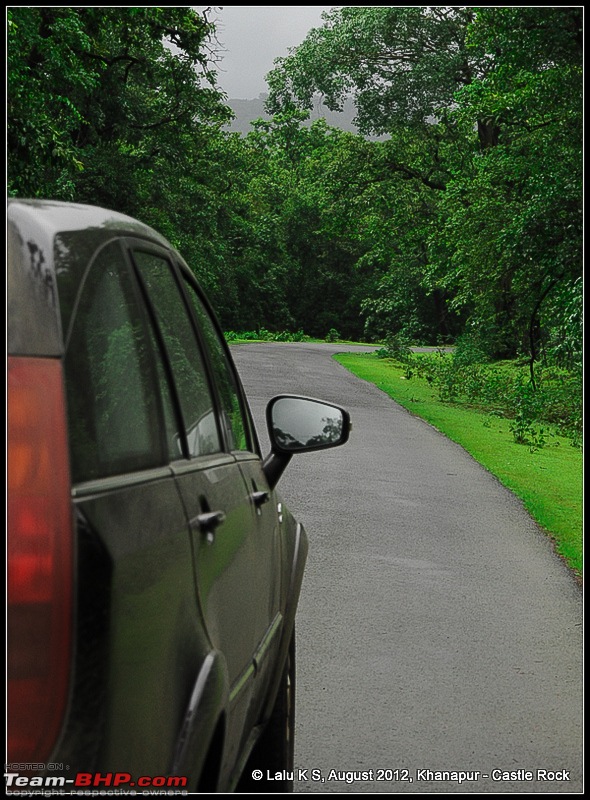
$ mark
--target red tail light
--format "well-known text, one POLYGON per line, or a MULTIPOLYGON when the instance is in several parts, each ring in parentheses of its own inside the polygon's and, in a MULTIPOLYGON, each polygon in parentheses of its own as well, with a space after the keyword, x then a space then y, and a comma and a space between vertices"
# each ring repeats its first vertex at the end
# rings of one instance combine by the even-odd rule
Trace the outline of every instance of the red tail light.
POLYGON ((8 499, 8 639, 8 758, 10 762, 43 762, 48 760, 60 731, 67 702, 71 649, 73 563, 73 532, 64 390, 61 363, 55 359, 8 357, 8 448, 7 471, 8 499))

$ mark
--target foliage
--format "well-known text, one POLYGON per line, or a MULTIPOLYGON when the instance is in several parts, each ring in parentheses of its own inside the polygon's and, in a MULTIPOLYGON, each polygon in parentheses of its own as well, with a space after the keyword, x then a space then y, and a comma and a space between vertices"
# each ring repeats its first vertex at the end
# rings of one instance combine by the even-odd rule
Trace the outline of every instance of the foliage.
MULTIPOLYGON (((206 13, 187 7, 9 7, 8 19, 8 193, 95 203, 115 208, 150 223, 178 247, 201 280, 226 330, 305 331, 313 336, 386 341, 391 345, 458 341, 455 359, 527 358, 532 382, 550 365, 582 374, 582 9, 574 7, 347 7, 338 7, 268 74, 270 121, 258 121, 244 138, 223 129, 230 113, 216 84, 215 30, 206 13), (309 109, 316 93, 333 109, 353 95, 362 136, 309 122, 309 109)), ((454 376, 448 375, 447 391, 452 393, 454 376)))
POLYGON ((387 358, 394 359, 401 363, 409 363, 412 358, 411 341, 402 334, 395 334, 387 337, 383 347, 378 350, 377 354, 379 358, 387 358))
POLYGON ((310 341, 310 337, 303 333, 303 331, 291 332, 288 331, 274 332, 269 331, 263 328, 258 331, 249 331, 241 332, 229 331, 225 332, 225 337, 228 342, 247 341, 280 342, 299 342, 310 341))
POLYGON ((582 392, 581 375, 561 368, 542 368, 534 385, 530 379, 527 367, 514 362, 481 363, 477 360, 477 351, 463 345, 455 351, 413 355, 410 360, 413 374, 424 378, 435 388, 441 402, 464 403, 510 420, 510 426, 515 442, 528 445, 532 449, 543 447, 550 435, 549 428, 570 439, 574 447, 582 444, 582 392))
POLYGON ((459 290, 455 302, 459 305, 475 305, 475 318, 481 331, 486 333, 494 354, 526 353, 534 360, 554 323, 555 304, 547 303, 561 293, 567 295, 581 274, 582 196, 581 173, 581 52, 577 35, 576 10, 535 9, 481 9, 467 39, 472 49, 483 48, 494 66, 485 77, 457 92, 458 106, 452 117, 460 128, 472 125, 473 118, 491 120, 497 134, 496 145, 482 150, 470 163, 469 171, 462 171, 440 208, 450 235, 437 241, 439 261, 433 265, 445 284, 450 279, 459 290))
POLYGON ((228 113, 211 84, 215 78, 209 67, 205 46, 212 29, 205 19, 189 8, 13 7, 8 10, 8 169, 9 193, 27 196, 48 196, 72 200, 92 193, 98 202, 113 205, 132 204, 151 182, 155 160, 172 147, 180 154, 179 138, 203 125, 227 121, 228 113))
MULTIPOLYGON (((430 302, 439 301, 438 334, 446 334, 441 322, 450 318, 475 330, 491 357, 528 353, 532 367, 543 349, 562 362, 566 348, 554 348, 555 336, 567 314, 563 304, 573 298, 581 272, 582 13, 580 8, 341 7, 324 16, 324 26, 315 30, 269 74, 269 110, 310 106, 314 93, 319 92, 328 106, 336 108, 351 94, 358 108, 358 124, 365 133, 389 135, 387 141, 375 143, 372 167, 365 177, 374 191, 364 190, 361 196, 373 204, 395 198, 394 209, 374 226, 374 245, 364 257, 376 270, 376 279, 362 306, 369 332, 432 336, 421 320, 430 302), (416 201, 403 210, 409 183, 416 201)), ((579 352, 579 317, 570 304, 567 353, 579 352)))
POLYGON ((275 112, 294 105, 310 107, 315 93, 319 92, 330 109, 338 110, 349 96, 353 95, 358 113, 358 127, 365 134, 391 133, 394 124, 421 125, 441 108, 451 103, 457 86, 470 80, 473 66, 465 61, 465 42, 466 26, 474 17, 473 9, 432 7, 358 7, 348 6, 334 9, 323 15, 324 25, 311 31, 304 42, 287 57, 275 60, 275 67, 267 78, 270 90, 269 109, 275 112))

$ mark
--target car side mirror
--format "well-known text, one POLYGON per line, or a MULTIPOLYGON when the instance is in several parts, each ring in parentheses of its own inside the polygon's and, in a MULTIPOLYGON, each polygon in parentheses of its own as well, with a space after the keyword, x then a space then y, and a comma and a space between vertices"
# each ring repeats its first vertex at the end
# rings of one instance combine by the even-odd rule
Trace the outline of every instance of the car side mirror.
POLYGON ((283 395, 273 398, 268 404, 266 412, 268 430, 271 444, 271 452, 264 462, 263 467, 270 486, 274 488, 287 465, 294 454, 326 449, 342 445, 348 440, 351 427, 350 416, 343 408, 316 399, 291 395, 283 395))

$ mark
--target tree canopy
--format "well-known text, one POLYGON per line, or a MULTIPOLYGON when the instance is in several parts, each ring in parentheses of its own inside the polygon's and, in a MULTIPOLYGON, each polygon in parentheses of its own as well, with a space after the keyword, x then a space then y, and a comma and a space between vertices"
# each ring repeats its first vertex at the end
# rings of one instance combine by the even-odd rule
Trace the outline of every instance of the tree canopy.
POLYGON ((269 77, 269 109, 309 108, 314 93, 320 92, 329 107, 336 107, 351 94, 357 106, 359 128, 367 134, 387 134, 387 140, 374 146, 381 151, 382 171, 373 175, 382 196, 388 184, 399 198, 402 183, 413 182, 416 192, 426 191, 420 213, 413 212, 414 231, 420 230, 420 261, 414 246, 395 253, 377 294, 367 299, 366 307, 389 320, 397 308, 396 287, 404 284, 412 264, 421 274, 420 285, 432 295, 438 291, 484 340, 493 355, 509 355, 523 349, 533 357, 565 323, 558 309, 563 299, 570 310, 580 291, 582 218, 582 10, 578 8, 520 8, 342 7, 325 14, 325 22, 286 58, 279 59, 269 77))
POLYGON ((491 357, 522 355, 534 362, 543 356, 571 365, 581 363, 582 253, 582 11, 581 7, 337 7, 268 74, 270 121, 257 121, 247 136, 230 133, 225 126, 232 115, 216 82, 215 29, 205 14, 188 7, 10 7, 7 12, 8 72, 8 194, 98 203, 131 214, 156 227, 180 249, 210 294, 226 329, 300 330, 323 337, 333 328, 347 338, 401 336, 417 343, 435 343, 469 333, 491 357), (334 110, 353 98, 360 134, 347 133, 307 118, 318 95, 334 110))

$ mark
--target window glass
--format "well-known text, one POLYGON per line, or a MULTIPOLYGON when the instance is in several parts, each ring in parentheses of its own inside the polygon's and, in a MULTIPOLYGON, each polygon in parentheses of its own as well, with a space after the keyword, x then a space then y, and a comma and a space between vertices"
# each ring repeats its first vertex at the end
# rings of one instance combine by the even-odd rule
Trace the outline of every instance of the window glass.
POLYGON ((170 386, 162 358, 162 354, 155 338, 154 332, 150 324, 150 336, 156 369, 158 383, 162 400, 162 407, 168 459, 173 461, 183 457, 179 424, 177 416, 175 412, 170 386))
MULTIPOLYGON (((171 367, 182 413, 184 429, 190 456, 198 456, 218 452, 222 449, 219 436, 215 411, 198 343, 171 266, 167 260, 155 254, 134 250, 134 258, 144 281, 153 306, 171 367)), ((176 442, 177 452, 181 454, 181 441, 176 442)))
POLYGON ((186 287, 190 302, 196 314, 202 332, 205 338, 221 402, 226 436, 230 450, 239 451, 252 449, 249 441, 247 420, 244 416, 240 400, 240 396, 234 372, 228 360, 223 344, 215 327, 208 313, 193 287, 186 281, 186 287))
POLYGON ((151 352, 145 322, 122 251, 117 243, 111 243, 100 252, 90 270, 75 317, 65 360, 73 478, 78 481, 147 468, 162 463, 157 390, 151 352))

